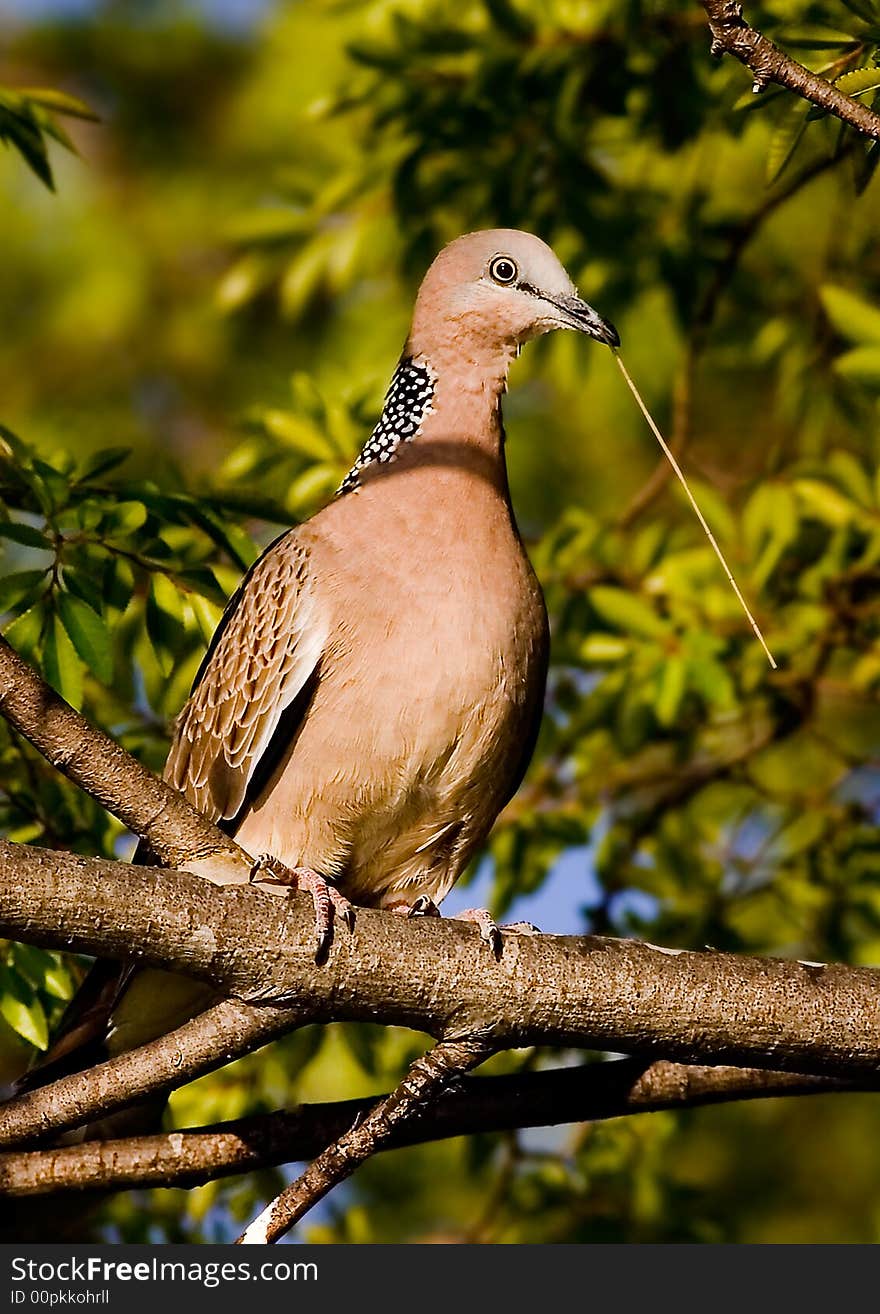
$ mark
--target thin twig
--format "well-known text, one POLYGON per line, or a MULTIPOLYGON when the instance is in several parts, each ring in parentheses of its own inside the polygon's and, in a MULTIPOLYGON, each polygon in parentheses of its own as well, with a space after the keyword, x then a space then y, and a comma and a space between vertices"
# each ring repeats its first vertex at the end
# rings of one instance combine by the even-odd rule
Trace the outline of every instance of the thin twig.
POLYGON ((414 1062, 400 1084, 315 1159, 302 1175, 275 1198, 248 1227, 238 1239, 238 1244, 271 1244, 276 1242, 336 1185, 351 1175, 357 1167, 389 1144, 396 1132, 427 1110, 456 1079, 488 1058, 494 1052, 491 1043, 483 1038, 464 1038, 439 1042, 434 1048, 414 1062))
POLYGON ((868 107, 839 90, 834 84, 795 61, 744 20, 741 4, 736 0, 700 0, 708 16, 712 39, 711 53, 716 56, 728 53, 745 65, 753 73, 753 91, 760 92, 771 82, 794 92, 802 98, 827 111, 867 136, 880 140, 880 117, 868 107))

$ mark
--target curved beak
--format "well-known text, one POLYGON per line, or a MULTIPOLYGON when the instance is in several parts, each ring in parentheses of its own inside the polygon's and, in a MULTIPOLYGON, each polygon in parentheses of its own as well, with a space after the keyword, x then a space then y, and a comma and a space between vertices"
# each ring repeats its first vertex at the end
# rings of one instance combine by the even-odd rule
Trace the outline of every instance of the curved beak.
POLYGON ((616 329, 609 321, 605 320, 587 303, 576 296, 569 295, 551 298, 545 297, 560 313, 565 325, 590 337, 612 348, 620 346, 620 339, 616 329))

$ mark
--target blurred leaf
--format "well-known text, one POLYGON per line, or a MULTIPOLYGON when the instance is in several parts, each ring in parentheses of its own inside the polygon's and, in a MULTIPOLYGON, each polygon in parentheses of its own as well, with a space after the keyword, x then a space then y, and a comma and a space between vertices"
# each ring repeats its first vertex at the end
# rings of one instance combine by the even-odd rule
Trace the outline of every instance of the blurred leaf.
POLYGON ((116 468, 131 456, 131 448, 122 446, 100 449, 85 459, 81 466, 79 478, 84 482, 94 480, 97 476, 105 474, 116 468))
POLYGON ((857 513, 857 507, 830 484, 814 479, 799 479, 794 481, 794 488, 807 505, 808 509, 817 515, 828 524, 837 527, 849 524, 857 513))
POLYGON ((855 342, 880 343, 880 309, 876 308, 846 289, 829 285, 825 285, 820 288, 820 296, 826 312, 835 329, 843 336, 855 342))
POLYGON ((860 347, 847 352, 837 358, 834 367, 837 372, 844 377, 855 381, 873 386, 880 386, 880 344, 874 347, 860 347))
POLYGON ((598 586, 589 590, 589 599, 592 607, 599 617, 615 628, 642 638, 661 639, 668 637, 671 631, 668 622, 659 617, 649 603, 636 595, 623 590, 606 586, 598 586))
POLYGON ((85 103, 72 95, 55 89, 41 88, 23 88, 17 93, 26 100, 43 108, 62 114, 95 122, 99 120, 99 116, 85 103))
POLYGON ((687 684, 687 664, 684 658, 674 655, 666 661, 662 667, 655 707, 655 713, 660 724, 668 728, 673 725, 678 715, 687 684))

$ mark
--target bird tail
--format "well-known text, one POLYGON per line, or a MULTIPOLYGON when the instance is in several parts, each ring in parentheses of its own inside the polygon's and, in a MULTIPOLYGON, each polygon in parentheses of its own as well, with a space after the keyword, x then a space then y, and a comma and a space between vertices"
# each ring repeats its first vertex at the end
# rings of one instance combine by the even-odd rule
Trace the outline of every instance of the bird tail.
MULTIPOLYGON (((205 1006, 210 988, 173 974, 109 960, 95 961, 64 1013, 48 1048, 15 1083, 14 1094, 31 1092, 64 1077, 80 1072, 156 1038, 205 1006)), ((63 1139, 81 1141, 148 1133, 158 1127, 165 1104, 165 1096, 150 1099, 90 1124, 63 1139)), ((149 866, 156 860, 145 843, 141 840, 131 862, 149 866)))

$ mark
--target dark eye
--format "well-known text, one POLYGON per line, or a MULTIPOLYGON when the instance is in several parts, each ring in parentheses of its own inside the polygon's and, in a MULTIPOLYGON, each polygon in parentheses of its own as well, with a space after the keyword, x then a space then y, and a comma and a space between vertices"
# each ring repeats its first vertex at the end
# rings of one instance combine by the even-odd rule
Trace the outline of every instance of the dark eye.
POLYGON ((518 267, 511 258, 504 256, 498 256, 493 259, 489 267, 489 274, 495 282, 504 285, 508 285, 514 282, 518 275, 518 267))

